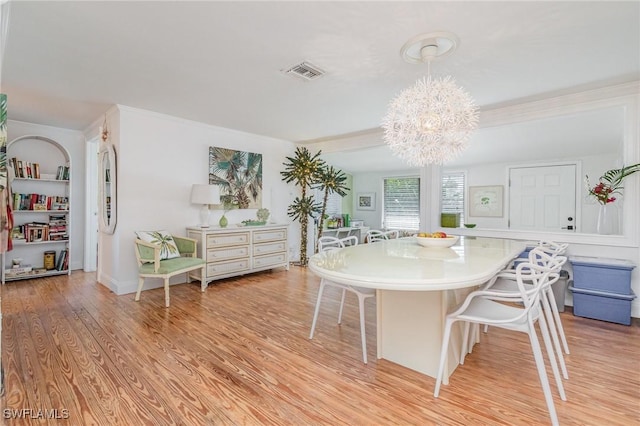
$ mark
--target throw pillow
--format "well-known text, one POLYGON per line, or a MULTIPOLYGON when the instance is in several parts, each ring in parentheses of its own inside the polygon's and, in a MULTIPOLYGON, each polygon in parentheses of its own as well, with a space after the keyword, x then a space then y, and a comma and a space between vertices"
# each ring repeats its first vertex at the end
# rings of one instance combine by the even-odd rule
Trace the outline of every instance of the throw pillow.
POLYGON ((171 234, 166 231, 162 230, 160 231, 137 231, 135 232, 138 238, 146 242, 161 245, 160 259, 162 260, 181 257, 176 244, 171 234))

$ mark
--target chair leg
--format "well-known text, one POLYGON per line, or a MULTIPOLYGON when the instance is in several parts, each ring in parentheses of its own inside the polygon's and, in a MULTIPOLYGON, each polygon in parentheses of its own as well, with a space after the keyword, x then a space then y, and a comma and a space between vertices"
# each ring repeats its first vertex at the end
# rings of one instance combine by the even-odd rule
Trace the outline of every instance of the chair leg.
POLYGON ((538 320, 546 351, 548 355, 549 359, 549 363, 552 369, 552 370, 560 396, 563 401, 566 401, 566 396, 563 385, 558 366, 549 334, 548 326, 544 317, 544 313, 540 313, 538 320))
POLYGON ((444 369, 448 351, 449 342, 453 321, 447 318, 445 324, 445 329, 442 344, 438 373, 434 390, 434 397, 438 398, 441 384, 443 380, 444 373, 444 369))
POLYGON ((144 282, 144 278, 143 277, 139 277, 139 281, 137 290, 136 295, 134 300, 137 301, 141 300, 140 299, 141 293, 143 286, 144 282))
POLYGON ((549 300, 549 294, 544 291, 541 295, 541 302, 543 306, 543 311, 545 315, 548 328, 551 337, 554 345, 555 350, 562 373, 563 377, 568 380, 568 373, 564 359, 564 357, 558 336, 558 332, 555 323, 552 311, 550 304, 555 304, 555 300, 549 300))
POLYGON ((555 296, 553 296, 553 292, 551 288, 549 288, 548 293, 552 302, 550 302, 553 314, 555 321, 556 328, 563 344, 564 350, 567 355, 571 354, 570 353, 568 345, 561 320, 557 305, 555 303, 555 296))
POLYGON ((338 324, 341 324, 341 321, 343 309, 346 293, 346 289, 343 289, 342 294, 339 312, 338 324))
POLYGON ((201 268, 201 292, 205 292, 205 291, 207 287, 207 282, 205 278, 206 276, 206 266, 203 266, 202 270, 201 268))
POLYGON ((310 333, 309 338, 310 340, 311 338, 312 340, 315 329, 321 301, 322 296, 324 287, 324 279, 321 279, 319 290, 318 292, 316 305, 310 333))
POLYGON ((480 328, 480 324, 477 323, 473 323, 475 324, 472 324, 472 333, 470 337, 469 343, 468 353, 472 353, 474 345, 480 342, 480 336, 479 332, 480 328))
POLYGON ((165 306, 168 307, 170 306, 169 286, 169 278, 165 278, 164 281, 165 299, 165 306))
MULTIPOLYGON (((367 363, 367 354, 366 343, 365 320, 365 308, 364 304, 365 298, 358 294, 359 306, 361 337, 362 348, 363 356, 363 360, 366 365, 367 363)), ((343 300, 344 298, 344 292, 343 294, 343 300)))
POLYGON ((557 426, 559 424, 553 400, 549 383, 544 365, 544 361, 539 342, 537 338, 535 329, 533 324, 530 321, 528 333, 533 352, 534 357, 544 395, 547 405, 550 417, 551 417, 552 425, 557 426))
POLYGON ((469 340, 469 335, 470 323, 465 321, 464 326, 464 331, 462 340, 461 345, 460 361, 459 362, 460 364, 464 364, 464 361, 468 350, 469 340))

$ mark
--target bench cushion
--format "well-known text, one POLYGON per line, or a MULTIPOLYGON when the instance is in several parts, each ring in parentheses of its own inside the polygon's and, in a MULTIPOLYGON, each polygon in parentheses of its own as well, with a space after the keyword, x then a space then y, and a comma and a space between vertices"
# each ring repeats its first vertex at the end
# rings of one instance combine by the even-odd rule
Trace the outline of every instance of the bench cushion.
POLYGON ((148 263, 142 264, 139 268, 139 274, 161 274, 163 275, 186 269, 196 269, 203 266, 205 263, 204 259, 188 257, 179 257, 160 261, 160 267, 158 272, 154 272, 154 263, 148 263))

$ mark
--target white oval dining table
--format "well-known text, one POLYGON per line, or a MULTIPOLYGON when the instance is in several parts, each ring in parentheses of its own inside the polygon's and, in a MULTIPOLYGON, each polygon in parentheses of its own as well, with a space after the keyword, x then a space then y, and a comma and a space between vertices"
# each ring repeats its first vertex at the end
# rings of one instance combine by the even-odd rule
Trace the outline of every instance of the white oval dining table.
MULTIPOLYGON (((377 356, 420 372, 435 378, 437 374, 445 315, 479 285, 489 280, 522 252, 527 246, 527 242, 518 240, 462 236, 457 243, 449 248, 421 247, 414 237, 395 239, 323 252, 313 255, 309 262, 309 269, 319 277, 340 283, 377 290, 377 356)), ((445 384, 458 363, 463 327, 457 327, 452 333, 451 343, 456 350, 450 350, 445 373, 445 384)))

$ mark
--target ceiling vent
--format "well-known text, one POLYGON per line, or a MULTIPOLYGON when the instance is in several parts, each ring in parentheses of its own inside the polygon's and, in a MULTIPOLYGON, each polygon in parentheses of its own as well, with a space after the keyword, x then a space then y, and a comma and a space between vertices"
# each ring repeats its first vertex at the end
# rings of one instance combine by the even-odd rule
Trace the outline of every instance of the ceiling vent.
POLYGON ((296 76, 308 81, 318 79, 326 73, 316 66, 311 64, 308 62, 303 62, 293 66, 285 71, 283 73, 296 76))

